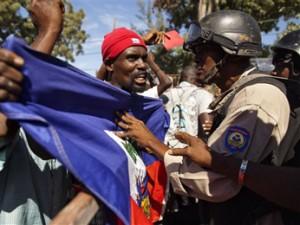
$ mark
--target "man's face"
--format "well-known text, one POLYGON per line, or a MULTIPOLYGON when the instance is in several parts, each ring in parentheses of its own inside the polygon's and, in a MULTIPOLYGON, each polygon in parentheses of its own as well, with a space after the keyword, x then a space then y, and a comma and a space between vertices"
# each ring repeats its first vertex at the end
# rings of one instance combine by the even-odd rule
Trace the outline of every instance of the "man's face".
POLYGON ((198 78, 197 75, 197 69, 195 68, 189 68, 189 69, 185 71, 185 75, 186 81, 192 84, 197 85, 198 78))
MULTIPOLYGON (((196 82, 199 83, 203 83, 203 82, 209 75, 211 71, 222 58, 223 58, 224 54, 223 50, 218 46, 213 44, 210 44, 206 43, 208 44, 203 44, 196 46, 193 50, 194 53, 196 58, 197 68, 197 77, 196 82)), ((216 79, 218 79, 219 75, 218 73, 213 79, 208 82, 211 83, 216 82, 216 79)))
POLYGON ((134 46, 128 48, 119 55, 116 59, 109 67, 112 72, 112 79, 111 83, 114 85, 119 87, 129 92, 141 92, 145 91, 147 84, 147 66, 146 62, 147 56, 147 50, 143 47, 138 46, 134 46))
POLYGON ((187 82, 195 85, 201 87, 202 85, 201 81, 198 77, 197 72, 197 68, 195 67, 191 67, 187 69, 186 68, 183 74, 182 75, 183 80, 187 82))

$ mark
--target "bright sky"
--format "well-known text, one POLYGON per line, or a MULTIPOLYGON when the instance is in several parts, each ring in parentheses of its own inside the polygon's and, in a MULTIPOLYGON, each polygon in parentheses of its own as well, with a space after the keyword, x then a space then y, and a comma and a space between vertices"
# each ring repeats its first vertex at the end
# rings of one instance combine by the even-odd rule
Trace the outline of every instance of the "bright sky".
POLYGON ((86 12, 86 17, 83 24, 83 27, 90 36, 84 45, 84 54, 77 57, 75 62, 73 64, 77 67, 93 75, 99 67, 102 61, 101 57, 100 48, 104 35, 112 30, 113 25, 115 22, 116 27, 124 26, 130 28, 132 23, 133 24, 140 29, 146 26, 143 23, 139 22, 136 16, 138 12, 137 0, 70 0, 75 8, 76 9, 82 8, 86 12))
MULTIPOLYGON (((138 9, 137 0, 70 0, 75 8, 76 9, 82 8, 86 12, 86 17, 83 24, 83 27, 90 36, 84 45, 84 54, 77 57, 75 62, 73 64, 77 67, 84 71, 94 75, 102 61, 101 57, 100 48, 104 35, 112 30, 113 25, 115 20, 116 27, 124 26, 130 28, 130 24, 134 24, 136 27, 141 28, 145 27, 144 23, 138 20, 136 16, 139 12, 138 9)), ((271 32, 267 35, 263 34, 263 43, 268 44, 272 44, 277 36, 277 32, 271 32)), ((279 27, 283 27, 282 25, 282 21, 279 27)))

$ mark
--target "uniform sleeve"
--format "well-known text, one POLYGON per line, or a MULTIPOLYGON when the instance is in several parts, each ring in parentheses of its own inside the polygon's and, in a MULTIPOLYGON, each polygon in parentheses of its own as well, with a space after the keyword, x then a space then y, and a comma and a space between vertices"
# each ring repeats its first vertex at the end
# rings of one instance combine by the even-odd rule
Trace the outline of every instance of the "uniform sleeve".
POLYGON ((257 84, 245 88, 237 94, 228 109, 227 115, 215 132, 210 136, 208 143, 212 150, 225 155, 234 155, 239 158, 245 158, 252 161, 260 162, 268 156, 273 151, 279 150, 279 146, 287 131, 289 120, 289 104, 283 92, 275 86, 267 84, 257 84))
MULTIPOLYGON (((240 158, 246 158, 250 160, 259 162, 267 156, 273 150, 278 147, 286 133, 289 119, 289 106, 285 95, 276 87, 266 84, 252 86, 245 88, 236 95, 229 108, 226 117, 209 139, 209 145, 212 150, 227 155, 234 155, 240 158)), ((201 199, 213 202, 220 202, 225 201, 233 197, 239 192, 241 187, 233 180, 203 168, 186 158, 179 156, 172 156, 166 153, 164 157, 164 161, 169 179, 176 193, 197 197, 201 199)))
POLYGON ((195 197, 204 200, 212 202, 222 202, 227 200, 236 195, 239 191, 241 187, 237 183, 230 179, 224 176, 202 168, 198 165, 185 157, 179 156, 173 156, 166 153, 164 157, 164 161, 166 169, 168 175, 174 191, 179 194, 184 195, 195 197))

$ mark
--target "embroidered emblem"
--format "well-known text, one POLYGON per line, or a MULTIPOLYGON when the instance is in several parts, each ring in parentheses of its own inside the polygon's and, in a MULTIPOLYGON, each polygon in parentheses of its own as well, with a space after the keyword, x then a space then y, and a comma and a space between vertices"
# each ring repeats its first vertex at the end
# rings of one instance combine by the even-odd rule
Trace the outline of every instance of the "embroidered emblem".
POLYGON ((251 37, 247 35, 243 34, 239 35, 240 42, 241 41, 246 41, 244 42, 248 41, 251 41, 251 37))
POLYGON ((149 193, 147 187, 148 181, 148 177, 147 177, 144 164, 139 160, 141 160, 137 150, 132 144, 130 141, 124 141, 123 145, 126 150, 128 154, 134 162, 135 166, 136 173, 130 175, 135 177, 135 185, 134 189, 136 190, 135 196, 134 200, 135 199, 138 205, 143 211, 147 218, 150 218, 150 210, 151 206, 149 197, 149 193))
POLYGON ((151 206, 149 196, 147 196, 143 198, 141 202, 141 206, 140 206, 142 209, 147 218, 149 219, 151 215, 151 211, 149 210, 151 210, 151 206))
POLYGON ((250 136, 249 132, 245 129, 237 126, 232 126, 227 129, 225 139, 225 145, 226 147, 231 153, 242 152, 247 148, 249 142, 250 136))
POLYGON ((130 141, 122 139, 118 137, 111 131, 105 131, 107 135, 111 137, 123 150, 127 157, 129 179, 130 191, 130 195, 131 197, 141 209, 148 219, 151 215, 151 204, 149 194, 148 186, 149 180, 145 165, 139 153, 140 152, 130 141))
POLYGON ((140 40, 136 38, 131 38, 133 44, 139 44, 140 42, 140 40))

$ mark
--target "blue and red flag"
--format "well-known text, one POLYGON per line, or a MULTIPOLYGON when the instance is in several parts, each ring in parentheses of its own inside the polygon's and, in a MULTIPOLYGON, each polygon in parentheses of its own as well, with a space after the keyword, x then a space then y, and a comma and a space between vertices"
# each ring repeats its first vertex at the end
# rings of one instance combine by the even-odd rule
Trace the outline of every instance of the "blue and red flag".
POLYGON ((161 101, 129 93, 97 79, 56 58, 34 51, 21 40, 11 36, 6 40, 4 47, 13 51, 25 59, 25 64, 21 69, 25 77, 23 85, 23 91, 18 102, 6 102, 0 104, 0 110, 6 114, 9 119, 17 121, 25 131, 47 151, 53 156, 61 161, 72 174, 78 179, 118 217, 120 222, 126 225, 146 225, 157 221, 161 214, 165 195, 166 177, 164 165, 152 155, 142 151, 138 151, 129 143, 118 138, 111 132, 118 129, 115 123, 116 111, 127 111, 146 123, 149 128, 159 139, 163 140, 168 124, 168 118, 164 111, 161 101))

